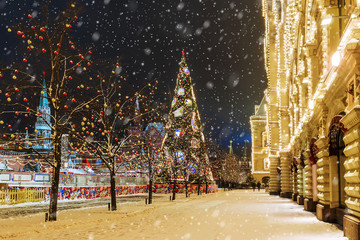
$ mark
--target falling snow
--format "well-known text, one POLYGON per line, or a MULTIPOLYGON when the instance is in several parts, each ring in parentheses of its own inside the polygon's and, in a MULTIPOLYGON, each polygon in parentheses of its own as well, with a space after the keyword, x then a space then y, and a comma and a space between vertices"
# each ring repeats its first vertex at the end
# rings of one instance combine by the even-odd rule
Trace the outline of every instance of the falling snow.
MULTIPOLYGON (((200 113, 205 123, 205 130, 216 139, 222 139, 222 144, 226 145, 230 139, 234 140, 235 145, 243 143, 246 138, 250 141, 249 118, 253 113, 255 104, 259 103, 266 87, 266 81, 263 58, 263 34, 264 30, 260 0, 250 1, 181 1, 138 1, 134 0, 122 1, 102 0, 104 1, 84 1, 83 11, 75 25, 75 35, 84 45, 92 44, 95 54, 102 59, 121 59, 123 63, 123 70, 130 74, 134 86, 140 86, 143 81, 157 78, 162 86, 161 90, 164 94, 161 99, 171 99, 168 89, 172 89, 175 85, 178 62, 182 48, 187 52, 187 59, 194 83, 198 85, 195 89, 200 113), (239 137, 238 131, 245 132, 244 137, 239 137), (229 110, 230 103, 234 103, 234 108, 229 110), (230 128, 230 132, 222 130, 230 128), (226 136, 221 134, 227 132, 226 136)), ((0 0, 0 60, 7 61, 11 58, 21 55, 16 45, 11 40, 5 28, 21 20, 30 12, 35 19, 41 6, 41 1, 30 1, 0 0)), ((58 11, 62 6, 57 6, 53 11, 58 11)))

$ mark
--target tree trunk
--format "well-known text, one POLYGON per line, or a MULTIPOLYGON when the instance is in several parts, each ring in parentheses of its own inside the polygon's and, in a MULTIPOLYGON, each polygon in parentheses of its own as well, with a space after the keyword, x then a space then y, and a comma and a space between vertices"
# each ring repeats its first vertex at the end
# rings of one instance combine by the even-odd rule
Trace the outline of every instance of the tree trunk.
POLYGON ((116 175, 114 171, 110 171, 110 176, 111 190, 110 188, 111 194, 111 211, 115 211, 117 210, 116 201, 116 186, 115 179, 116 175))
POLYGON ((57 207, 58 193, 59 183, 60 167, 61 167, 59 163, 54 167, 52 182, 51 184, 50 197, 49 216, 49 221, 56 221, 57 219, 57 207))
MULTIPOLYGON (((53 177, 51 185, 50 196, 49 217, 49 221, 56 221, 57 219, 57 202, 58 198, 59 180, 61 164, 61 146, 60 142, 61 137, 55 135, 54 140, 54 162, 53 173, 53 177)), ((55 130, 55 134, 59 132, 55 130)))
POLYGON ((173 189, 173 193, 172 200, 175 200, 176 196, 176 187, 177 189, 176 184, 177 182, 174 178, 173 189))
POLYGON ((208 194, 208 183, 206 175, 205 177, 205 182, 206 188, 205 189, 205 193, 208 194))
POLYGON ((152 169, 152 164, 151 164, 152 162, 149 156, 148 166, 149 168, 149 185, 148 204, 152 204, 152 200, 153 192, 152 193, 153 187, 153 178, 152 174, 153 176, 152 169))
POLYGON ((148 204, 152 204, 152 200, 153 190, 153 182, 151 178, 150 177, 149 184, 149 191, 148 198, 149 196, 148 204))
POLYGON ((185 187, 186 199, 188 196, 188 183, 186 177, 185 179, 185 187))
POLYGON ((198 179, 198 195, 200 195, 201 181, 200 176, 198 179))

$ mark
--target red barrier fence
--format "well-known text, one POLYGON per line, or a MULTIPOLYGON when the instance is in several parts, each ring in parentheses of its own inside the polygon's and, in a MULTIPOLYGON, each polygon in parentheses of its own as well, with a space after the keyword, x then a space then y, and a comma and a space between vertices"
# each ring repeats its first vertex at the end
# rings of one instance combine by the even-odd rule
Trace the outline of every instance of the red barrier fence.
MULTIPOLYGON (((62 200, 85 199, 90 199, 110 196, 110 187, 60 187, 58 195, 58 199, 62 200)), ((129 195, 143 193, 148 193, 148 186, 144 185, 142 186, 120 186, 116 187, 116 192, 117 196, 125 195, 129 195)), ((165 184, 155 184, 153 188, 154 193, 162 194, 171 193, 173 185, 165 184)), ((218 191, 218 185, 208 185, 208 193, 213 193, 218 191)), ((189 193, 197 193, 198 185, 188 185, 188 189, 189 193)), ((177 184, 177 193, 185 193, 185 184, 177 184)), ((45 200, 49 199, 50 193, 50 187, 44 187, 45 193, 44 201, 45 200)), ((25 187, 20 187, 22 188, 14 187, 9 187, 9 190, 18 189, 36 189, 38 190, 43 188, 25 187)), ((200 192, 205 193, 206 186, 201 184, 200 192)))

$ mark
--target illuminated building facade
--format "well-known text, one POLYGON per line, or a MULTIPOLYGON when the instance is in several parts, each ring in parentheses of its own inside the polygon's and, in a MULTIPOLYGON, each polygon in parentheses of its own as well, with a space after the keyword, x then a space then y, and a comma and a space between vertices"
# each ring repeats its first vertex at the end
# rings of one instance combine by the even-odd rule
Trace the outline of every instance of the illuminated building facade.
POLYGON ((264 55, 268 81, 268 86, 265 92, 266 104, 266 119, 267 153, 264 157, 270 160, 270 194, 279 194, 283 197, 291 197, 309 211, 315 211, 319 220, 338 223, 343 225, 345 236, 351 239, 359 239, 360 233, 360 25, 360 0, 263 0, 263 14, 265 21, 264 55))
POLYGON ((268 136, 266 129, 266 113, 265 109, 266 105, 266 101, 265 96, 259 105, 255 105, 255 114, 250 117, 252 143, 251 148, 252 151, 251 156, 251 173, 257 182, 263 183, 267 185, 269 180, 270 168, 270 164, 268 156, 269 149, 267 140, 268 136))

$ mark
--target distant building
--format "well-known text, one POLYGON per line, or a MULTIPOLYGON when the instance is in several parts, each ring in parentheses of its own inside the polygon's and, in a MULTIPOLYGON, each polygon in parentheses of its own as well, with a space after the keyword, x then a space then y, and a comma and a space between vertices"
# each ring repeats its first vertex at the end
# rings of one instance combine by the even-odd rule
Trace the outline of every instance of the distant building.
POLYGON ((25 166, 25 160, 24 153, 22 152, 13 151, 5 150, 1 150, 0 153, 0 164, 1 166, 0 171, 22 171, 24 166, 25 166))
MULTIPOLYGON (((138 99, 136 99, 133 113, 128 116, 129 121, 126 130, 127 135, 124 137, 127 138, 126 142, 126 146, 123 150, 124 155, 124 162, 128 159, 139 157, 139 159, 141 154, 145 153, 148 142, 151 138, 151 144, 153 144, 155 157, 160 157, 160 151, 165 133, 164 124, 159 122, 154 122, 148 123, 146 127, 144 127, 143 121, 138 99)), ((126 167, 121 167, 120 170, 126 172, 133 171, 137 171, 143 168, 140 160, 138 164, 131 160, 126 167)))
POLYGON ((138 154, 141 150, 142 139, 143 131, 141 122, 142 120, 138 99, 136 99, 134 112, 133 115, 129 116, 130 120, 129 124, 126 130, 127 130, 128 137, 128 141, 127 147, 128 146, 125 151, 128 155, 138 154))
POLYGON ((268 155, 268 150, 266 126, 266 111, 265 109, 266 105, 266 101, 265 96, 259 105, 255 105, 255 114, 250 117, 251 131, 252 142, 251 165, 251 173, 256 180, 266 184, 268 183, 270 175, 270 165, 268 155))
POLYGON ((220 187, 221 187, 221 174, 223 170, 222 167, 222 162, 220 159, 219 161, 220 157, 221 154, 219 154, 216 152, 209 155, 209 162, 213 178, 213 180, 216 182, 214 183, 220 187))
POLYGON ((75 168, 76 165, 80 163, 80 161, 77 157, 76 151, 71 151, 69 147, 70 146, 69 141, 69 134, 64 134, 62 135, 61 148, 61 159, 63 167, 68 168, 75 168))
POLYGON ((165 134, 165 129, 163 124, 158 122, 154 123, 149 123, 145 129, 145 132, 144 132, 147 139, 150 138, 151 138, 153 143, 156 150, 160 150, 160 149, 162 145, 163 138, 165 134))
POLYGON ((38 172, 42 171, 41 165, 48 165, 44 162, 40 163, 37 159, 39 158, 36 152, 44 154, 50 153, 51 155, 52 147, 51 134, 52 132, 50 124, 51 124, 51 110, 49 104, 47 90, 45 81, 44 79, 42 93, 40 97, 40 101, 36 111, 40 113, 36 120, 35 127, 35 138, 30 138, 27 129, 25 137, 24 146, 28 150, 24 151, 17 148, 9 146, 7 148, 0 152, 0 159, 1 163, 7 166, 15 171, 31 171, 38 172), (31 142, 31 146, 35 151, 29 149, 31 142))
MULTIPOLYGON (((43 81, 43 88, 41 93, 39 105, 37 108, 37 112, 41 114, 36 118, 35 129, 35 139, 29 139, 28 130, 26 130, 26 136, 25 147, 28 148, 29 146, 29 142, 33 142, 32 147, 35 151, 44 154, 49 154, 52 150, 52 146, 51 135, 52 131, 51 126, 51 110, 49 104, 47 91, 45 79, 43 81)), ((30 150, 25 153, 26 163, 22 171, 26 171, 41 172, 41 163, 35 160, 39 158, 36 153, 30 150)))
POLYGON ((247 140, 245 140, 244 152, 243 157, 241 157, 239 161, 240 169, 240 182, 245 182, 249 176, 250 176, 252 167, 251 158, 250 159, 247 155, 247 146, 246 144, 250 142, 247 140))
POLYGON ((37 120, 35 124, 35 130, 36 138, 39 139, 35 145, 33 147, 34 149, 46 152, 50 151, 52 148, 51 133, 52 131, 50 126, 51 124, 51 111, 48 100, 48 96, 47 93, 45 79, 43 82, 43 87, 42 94, 40 98, 40 102, 38 108, 37 106, 37 111, 42 115, 38 116, 37 115, 37 120))

